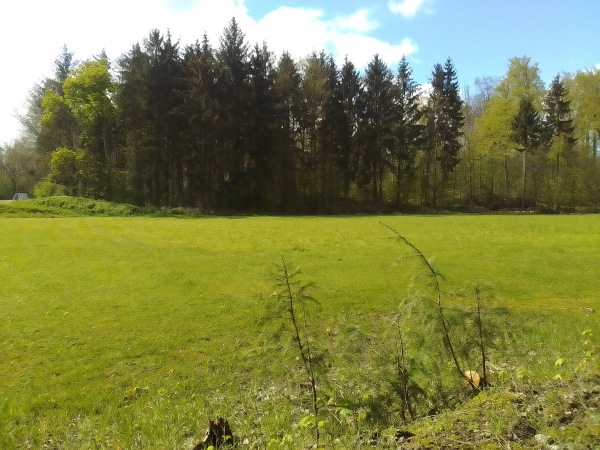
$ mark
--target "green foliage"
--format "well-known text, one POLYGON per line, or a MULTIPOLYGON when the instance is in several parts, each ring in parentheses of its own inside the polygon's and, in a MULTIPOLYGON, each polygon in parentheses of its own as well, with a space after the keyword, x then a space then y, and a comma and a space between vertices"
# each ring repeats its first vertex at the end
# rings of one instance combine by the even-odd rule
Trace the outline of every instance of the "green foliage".
POLYGON ((446 190, 449 177, 459 162, 460 156, 462 129, 464 122, 463 109, 463 102, 460 96, 457 75, 452 61, 449 57, 443 66, 439 64, 435 65, 432 74, 432 88, 427 100, 427 105, 425 109, 427 146, 423 163, 423 170, 426 175, 423 181, 423 191, 422 196, 427 204, 434 206, 446 204, 446 190))
POLYGON ((46 145, 54 150, 55 149, 61 147, 75 148, 80 142, 80 132, 72 112, 62 95, 53 90, 49 89, 45 91, 41 100, 42 114, 39 125, 41 134, 47 142, 46 145))
POLYGON ((121 216, 129 216, 149 214, 152 210, 126 204, 116 204, 104 201, 78 197, 62 196, 56 196, 44 197, 34 200, 38 204, 44 205, 71 211, 84 215, 121 216))
POLYGON ((44 113, 41 119, 41 127, 47 126, 46 127, 57 125, 57 120, 59 120, 59 115, 66 109, 66 104, 63 97, 53 91, 48 90, 44 96, 42 100, 42 106, 44 110, 44 113))
POLYGON ((509 60, 509 66, 505 76, 495 89, 497 95, 499 95, 517 104, 522 98, 529 98, 532 102, 536 110, 540 111, 542 106, 542 100, 544 92, 544 84, 540 75, 540 70, 537 64, 532 62, 530 57, 526 56, 514 57, 509 60))
POLYGON ((518 108, 512 122, 512 139, 520 153, 526 152, 533 153, 537 148, 541 141, 541 135, 542 129, 540 117, 533 104, 530 98, 524 97, 519 101, 518 108))
POLYGON ((510 101, 503 96, 497 95, 491 98, 485 105, 483 113, 477 120, 477 122, 475 134, 480 153, 482 154, 501 159, 513 150, 513 146, 511 136, 511 122, 516 113, 516 107, 515 103, 510 101))
POLYGON ((59 148, 54 151, 51 158, 51 168, 50 177, 53 182, 59 184, 66 186, 73 192, 77 184, 79 176, 81 162, 84 154, 82 150, 72 150, 65 148, 59 148))
POLYGON ((99 122, 113 121, 116 116, 116 111, 111 99, 114 92, 114 84, 111 78, 108 61, 104 59, 83 62, 63 83, 65 101, 80 122, 82 129, 90 130, 99 122))
MULTIPOLYGON (((102 183, 104 176, 102 167, 98 163, 97 159, 90 153, 84 150, 73 150, 66 148, 58 148, 51 154, 50 171, 47 181, 56 185, 62 186, 65 193, 69 195, 78 195, 96 198, 101 197, 103 192, 104 187, 102 183)), ((46 185, 48 189, 52 186, 46 185)))
POLYGON ((26 114, 19 116, 29 152, 35 150, 41 161, 33 165, 23 159, 17 164, 20 175, 8 176, 14 187, 17 177, 30 187, 48 175, 49 154, 59 148, 82 149, 91 157, 86 163, 83 186, 73 189, 71 184, 60 182, 70 194, 157 207, 190 207, 218 213, 302 213, 383 212, 427 207, 457 209, 525 208, 596 211, 600 206, 600 172, 597 161, 600 146, 598 69, 581 71, 551 85, 546 93, 539 67, 527 56, 510 58, 505 76, 498 80, 486 78, 475 81, 483 91, 465 104, 452 58, 434 66, 428 93, 411 79, 411 69, 403 57, 395 74, 376 53, 362 76, 348 59, 339 68, 332 55, 317 50, 296 61, 287 52, 277 57, 267 44, 250 46, 240 25, 232 18, 214 48, 206 37, 184 48, 155 28, 114 65, 105 55, 77 64, 66 47, 55 62, 55 75, 33 88, 26 114), (523 98, 527 98, 548 129, 560 121, 573 130, 554 139, 526 161, 532 176, 525 180, 511 126, 523 98), (561 120, 548 120, 560 109, 561 120), (562 106, 552 112, 549 103, 562 106))
POLYGON ((383 187, 385 168, 391 162, 387 159, 392 152, 394 138, 391 124, 395 124, 393 76, 389 68, 377 53, 369 63, 365 72, 364 81, 364 89, 359 118, 360 165, 357 180, 358 186, 371 185, 371 192, 373 201, 383 201, 383 187))
POLYGON ((11 198, 17 192, 26 192, 31 193, 34 184, 42 172, 43 161, 37 153, 29 146, 25 140, 20 140, 0 148, 0 183, 6 182, 6 187, 0 187, 0 197, 4 194, 7 198, 11 198))
POLYGON ((417 84, 412 77, 412 70, 404 56, 399 63, 395 84, 396 105, 394 114, 396 123, 392 126, 395 142, 394 160, 396 181, 395 192, 395 201, 397 207, 407 202, 411 183, 415 176, 415 166, 418 150, 424 145, 424 126, 422 122, 423 112, 419 105, 420 97, 417 84))
POLYGON ((35 197, 41 198, 45 197, 66 195, 66 190, 65 186, 54 182, 48 179, 44 179, 37 183, 34 188, 33 193, 35 197))

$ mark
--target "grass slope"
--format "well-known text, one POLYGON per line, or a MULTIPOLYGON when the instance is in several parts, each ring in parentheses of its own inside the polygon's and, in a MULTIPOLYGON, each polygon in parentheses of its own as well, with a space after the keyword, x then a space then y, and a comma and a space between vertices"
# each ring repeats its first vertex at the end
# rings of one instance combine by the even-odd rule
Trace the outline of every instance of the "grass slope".
MULTIPOLYGON (((273 287, 273 265, 282 257, 303 269, 304 280, 314 282, 320 305, 314 322, 331 349, 356 346, 356 353, 369 346, 379 331, 382 316, 394 310, 414 285, 415 266, 404 247, 378 222, 382 221, 398 230, 429 256, 445 278, 443 287, 448 305, 473 303, 473 287, 478 283, 484 287, 484 303, 510 307, 512 325, 527 324, 527 333, 510 355, 497 353, 495 362, 524 384, 528 380, 546 382, 555 372, 555 359, 565 358, 564 371, 573 370, 583 351, 579 343, 582 330, 590 329, 597 338, 600 329, 594 315, 586 315, 581 308, 597 308, 600 283, 597 270, 600 216, 486 216, 454 215, 449 216, 196 218, 192 219, 133 217, 0 218, 0 266, 2 270, 0 294, 0 448, 185 448, 202 433, 205 419, 221 414, 233 419, 234 429, 263 446, 270 436, 280 439, 288 431, 297 403, 293 399, 296 375, 288 370, 296 355, 286 347, 274 347, 260 320, 273 287)), ((359 371, 352 360, 348 371, 359 371)))

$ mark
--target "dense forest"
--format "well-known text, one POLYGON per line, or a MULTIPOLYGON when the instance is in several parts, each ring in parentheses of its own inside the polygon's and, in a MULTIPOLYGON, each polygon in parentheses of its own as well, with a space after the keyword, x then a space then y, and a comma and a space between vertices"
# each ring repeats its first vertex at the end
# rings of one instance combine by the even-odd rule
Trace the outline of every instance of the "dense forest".
POLYGON ((225 29, 216 48, 206 38, 184 48, 156 29, 115 62, 103 55, 78 63, 66 46, 55 62, 55 74, 30 91, 27 111, 19 117, 24 129, 20 138, 0 150, 0 197, 12 197, 13 192, 24 191, 40 196, 65 194, 159 207, 185 206, 208 212, 321 213, 407 210, 411 208, 521 209, 530 208, 558 211, 596 211, 600 203, 600 179, 598 156, 600 129, 600 69, 557 75, 547 88, 541 79, 539 67, 527 56, 511 58, 504 78, 478 77, 474 87, 461 87, 451 58, 433 66, 427 87, 414 82, 409 62, 403 57, 395 67, 388 67, 376 53, 362 72, 347 58, 341 67, 326 52, 315 52, 298 61, 289 54, 273 55, 267 44, 251 46, 234 18, 225 29))

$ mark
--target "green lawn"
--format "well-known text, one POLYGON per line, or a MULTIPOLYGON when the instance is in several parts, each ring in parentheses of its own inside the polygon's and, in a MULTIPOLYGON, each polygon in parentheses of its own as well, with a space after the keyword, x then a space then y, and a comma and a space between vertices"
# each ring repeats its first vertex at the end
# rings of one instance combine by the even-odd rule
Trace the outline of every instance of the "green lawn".
POLYGON ((600 216, 474 215, 396 216, 318 217, 170 218, 127 217, 0 218, 0 448, 184 448, 203 434, 205 420, 220 414, 235 418, 237 427, 252 439, 282 435, 294 402, 276 405, 268 394, 269 385, 288 372, 285 362, 293 356, 293 348, 283 355, 271 352, 270 338, 261 321, 269 295, 274 291, 275 266, 283 256, 288 263, 302 268, 302 280, 315 283, 313 294, 321 304, 314 321, 320 329, 341 330, 340 337, 352 326, 371 331, 381 317, 397 308, 399 300, 415 293, 415 258, 380 221, 396 229, 428 257, 445 278, 442 284, 445 305, 474 305, 474 286, 483 287, 483 305, 508 307, 514 324, 524 317, 541 328, 527 344, 540 349, 537 359, 542 359, 543 340, 555 336, 539 365, 552 366, 556 357, 576 353, 573 343, 583 329, 592 328, 598 337, 600 330, 593 315, 586 315, 582 308, 600 309, 600 216))

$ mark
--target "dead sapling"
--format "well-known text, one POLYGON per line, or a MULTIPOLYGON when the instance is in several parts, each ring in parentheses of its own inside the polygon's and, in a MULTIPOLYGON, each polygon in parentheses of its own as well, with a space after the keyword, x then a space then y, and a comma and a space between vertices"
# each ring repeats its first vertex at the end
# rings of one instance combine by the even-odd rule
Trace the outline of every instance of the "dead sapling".
MULTIPOLYGON (((475 387, 477 387, 481 390, 487 388, 487 381, 486 358, 486 350, 484 342, 483 329, 482 319, 481 312, 481 297, 480 299, 481 290, 478 282, 475 290, 476 294, 477 308, 477 324, 479 335, 479 343, 482 361, 482 376, 479 385, 475 387)), ((470 383, 473 385, 473 382, 470 383)))

